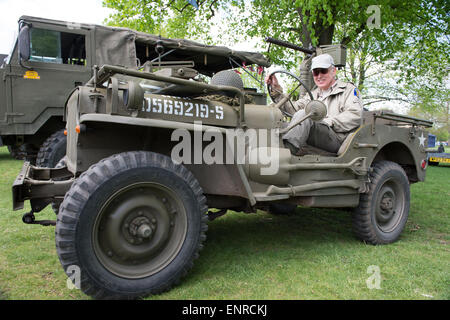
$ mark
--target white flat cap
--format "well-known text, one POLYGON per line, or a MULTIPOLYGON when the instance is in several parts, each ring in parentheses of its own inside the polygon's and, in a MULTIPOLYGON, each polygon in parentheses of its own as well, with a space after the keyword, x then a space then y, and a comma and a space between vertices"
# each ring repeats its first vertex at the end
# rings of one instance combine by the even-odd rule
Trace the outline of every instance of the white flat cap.
POLYGON ((331 55, 327 54, 321 54, 321 55, 314 57, 312 60, 311 70, 318 68, 328 68, 332 66, 334 66, 334 61, 331 55))

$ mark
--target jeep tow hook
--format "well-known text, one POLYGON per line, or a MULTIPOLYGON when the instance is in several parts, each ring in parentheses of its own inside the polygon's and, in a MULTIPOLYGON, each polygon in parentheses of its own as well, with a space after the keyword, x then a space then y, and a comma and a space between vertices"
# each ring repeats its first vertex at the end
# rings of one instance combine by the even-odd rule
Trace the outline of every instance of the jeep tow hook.
POLYGON ((56 225, 56 221, 54 220, 40 220, 36 221, 35 218, 34 212, 32 211, 29 212, 24 214, 22 218, 22 221, 26 224, 38 224, 44 226, 50 226, 50 225, 54 226, 56 225))

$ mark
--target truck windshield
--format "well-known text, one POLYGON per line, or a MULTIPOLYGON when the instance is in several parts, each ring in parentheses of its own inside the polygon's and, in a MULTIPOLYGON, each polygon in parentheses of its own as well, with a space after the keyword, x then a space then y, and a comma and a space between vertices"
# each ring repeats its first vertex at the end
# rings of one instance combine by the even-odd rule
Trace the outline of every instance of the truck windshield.
POLYGON ((8 59, 8 55, 4 54, 0 54, 0 68, 3 68, 5 66, 8 59))
POLYGON ((37 61, 41 62, 63 64, 82 65, 86 65, 85 36, 83 35, 36 28, 31 28, 31 35, 30 44, 31 54, 30 61, 37 61))

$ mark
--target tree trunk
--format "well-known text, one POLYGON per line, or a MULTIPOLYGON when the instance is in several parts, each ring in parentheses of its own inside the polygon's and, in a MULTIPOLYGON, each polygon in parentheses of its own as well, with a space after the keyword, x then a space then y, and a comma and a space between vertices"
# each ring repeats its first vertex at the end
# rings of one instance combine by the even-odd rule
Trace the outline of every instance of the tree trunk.
POLYGON ((297 12, 299 15, 302 26, 302 31, 301 40, 300 38, 303 47, 305 48, 309 48, 313 46, 312 45, 311 35, 308 29, 307 28, 307 24, 304 16, 302 13, 302 12, 301 8, 297 8, 297 12))
POLYGON ((332 43, 334 32, 335 25, 333 24, 327 27, 320 26, 320 31, 316 29, 316 34, 318 31, 319 35, 319 45, 328 45, 332 44, 332 43))
POLYGON ((359 63, 359 80, 357 84, 355 83, 354 83, 358 88, 361 92, 363 90, 365 78, 366 68, 366 64, 365 66, 366 60, 366 56, 363 52, 360 56, 359 63))

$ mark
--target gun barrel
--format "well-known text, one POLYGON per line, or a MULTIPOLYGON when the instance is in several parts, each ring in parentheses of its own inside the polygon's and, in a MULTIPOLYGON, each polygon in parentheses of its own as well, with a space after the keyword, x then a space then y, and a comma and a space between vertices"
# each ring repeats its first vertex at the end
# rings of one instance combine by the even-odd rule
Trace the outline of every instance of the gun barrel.
POLYGON ((269 37, 267 37, 266 36, 265 41, 271 43, 288 48, 306 53, 307 54, 312 54, 316 51, 314 50, 312 50, 301 47, 286 41, 281 40, 269 37))

